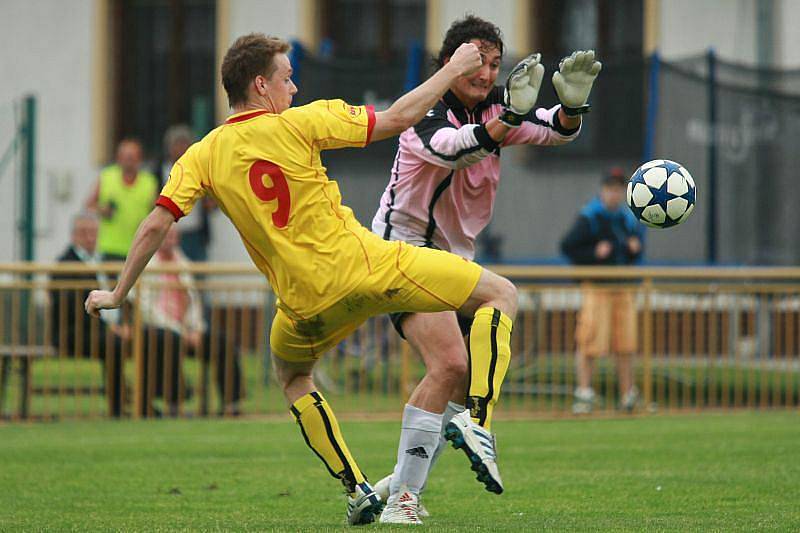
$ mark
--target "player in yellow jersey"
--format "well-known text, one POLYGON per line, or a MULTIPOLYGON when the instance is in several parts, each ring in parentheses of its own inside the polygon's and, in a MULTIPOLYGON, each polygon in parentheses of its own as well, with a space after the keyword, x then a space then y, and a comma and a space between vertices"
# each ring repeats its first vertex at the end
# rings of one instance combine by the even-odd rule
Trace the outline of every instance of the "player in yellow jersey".
POLYGON ((473 345, 473 350, 509 353, 510 322, 516 312, 516 289, 509 281, 451 253, 411 246, 400 241, 385 241, 359 224, 350 209, 342 205, 337 183, 328 179, 320 159, 321 150, 360 146, 397 135, 420 120, 458 77, 478 69, 482 59, 475 44, 461 44, 445 67, 380 113, 363 106, 351 106, 339 100, 321 101, 290 109, 295 92, 286 41, 254 33, 238 39, 227 52, 222 65, 222 81, 234 114, 192 147, 176 162, 153 211, 140 226, 114 291, 92 291, 85 302, 86 311, 97 317, 99 310, 119 307, 173 223, 186 214, 206 193, 212 196, 236 227, 254 263, 268 279, 279 300, 270 335, 273 362, 290 409, 308 446, 322 459, 331 475, 341 480, 348 492, 347 517, 350 524, 370 523, 383 506, 348 449, 331 408, 312 382, 312 369, 317 359, 371 316, 392 312, 433 312, 455 310, 475 315, 475 322, 485 329, 500 316, 503 334, 478 336, 485 341, 473 345))

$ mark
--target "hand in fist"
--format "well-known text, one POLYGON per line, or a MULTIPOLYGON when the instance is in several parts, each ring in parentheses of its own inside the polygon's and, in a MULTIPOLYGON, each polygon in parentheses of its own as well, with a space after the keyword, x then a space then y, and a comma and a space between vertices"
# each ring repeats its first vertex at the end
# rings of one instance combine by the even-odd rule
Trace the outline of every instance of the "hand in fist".
POLYGON ((101 309, 111 309, 120 308, 121 302, 115 296, 113 292, 101 290, 92 290, 86 300, 84 306, 87 313, 92 316, 99 318, 101 309))
POLYGON ((477 46, 472 43, 464 43, 459 46, 450 58, 449 63, 454 68, 456 68, 460 75, 470 75, 479 69, 482 64, 481 54, 477 46))

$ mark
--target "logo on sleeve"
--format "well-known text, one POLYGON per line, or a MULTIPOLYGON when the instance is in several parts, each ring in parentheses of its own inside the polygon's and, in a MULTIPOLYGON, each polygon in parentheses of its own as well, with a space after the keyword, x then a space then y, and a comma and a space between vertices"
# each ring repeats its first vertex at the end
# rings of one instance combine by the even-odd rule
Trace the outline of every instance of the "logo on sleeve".
POLYGON ((349 105, 348 105, 347 104, 346 109, 347 114, 354 118, 358 117, 361 113, 363 108, 355 106, 349 105))

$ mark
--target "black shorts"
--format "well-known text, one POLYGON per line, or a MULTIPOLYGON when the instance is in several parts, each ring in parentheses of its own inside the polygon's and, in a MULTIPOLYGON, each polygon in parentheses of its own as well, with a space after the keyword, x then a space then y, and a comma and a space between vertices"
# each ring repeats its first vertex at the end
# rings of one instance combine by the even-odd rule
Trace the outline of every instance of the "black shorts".
MULTIPOLYGON (((404 340, 405 336, 402 330, 402 322, 411 313, 403 312, 398 313, 390 313, 389 316, 392 323, 395 329, 404 340)), ((458 324, 463 337, 469 334, 474 318, 472 317, 467 317, 457 314, 458 324)))

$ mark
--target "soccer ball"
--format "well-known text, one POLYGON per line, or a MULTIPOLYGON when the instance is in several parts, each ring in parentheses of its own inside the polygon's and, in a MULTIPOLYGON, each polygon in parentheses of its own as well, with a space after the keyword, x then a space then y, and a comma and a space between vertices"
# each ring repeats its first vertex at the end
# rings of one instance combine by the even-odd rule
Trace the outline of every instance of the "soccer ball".
POLYGON ((681 165, 672 161, 659 159, 648 162, 639 167, 632 176, 627 187, 627 204, 639 220, 646 225, 655 228, 667 228, 680 224, 686 220, 694 209, 696 201, 696 185, 690 173, 681 165))

